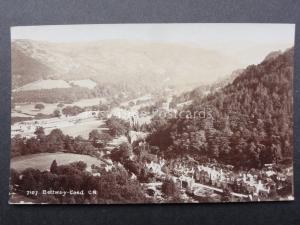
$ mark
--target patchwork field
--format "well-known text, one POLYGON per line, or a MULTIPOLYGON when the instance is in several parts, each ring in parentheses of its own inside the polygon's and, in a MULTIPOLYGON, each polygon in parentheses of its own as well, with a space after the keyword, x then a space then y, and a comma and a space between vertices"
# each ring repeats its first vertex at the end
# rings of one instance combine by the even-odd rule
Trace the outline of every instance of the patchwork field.
POLYGON ((48 89, 61 88, 70 88, 71 86, 66 81, 62 80, 39 80, 32 82, 25 85, 21 87, 14 91, 21 91, 38 90, 48 89))
MULTIPOLYGON (((47 115, 52 114, 54 110, 58 108, 58 103, 53 104, 43 103, 42 103, 45 107, 46 108, 39 110, 34 108, 36 103, 29 103, 27 104, 17 104, 16 106, 16 110, 13 110, 12 112, 12 116, 17 116, 15 113, 24 113, 27 115, 35 116, 36 115, 39 113, 45 114, 47 115)), ((105 104, 106 100, 105 98, 92 98, 90 99, 83 99, 70 104, 64 104, 64 108, 66 106, 74 106, 85 107, 97 105, 101 102, 105 104)))
POLYGON ((71 104, 65 104, 68 105, 75 106, 75 105, 80 107, 84 107, 97 105, 101 102, 100 101, 103 103, 105 103, 108 101, 104 98, 91 98, 89 99, 83 99, 75 102, 71 104))
POLYGON ((58 165, 68 164, 74 162, 78 161, 82 161, 86 163, 87 165, 87 170, 91 171, 91 166, 92 164, 99 165, 101 161, 94 157, 88 156, 89 155, 84 155, 69 153, 63 153, 59 152, 61 153, 45 153, 35 154, 23 156, 12 158, 10 167, 18 171, 22 171, 29 167, 43 171, 44 170, 49 170, 52 162, 56 160, 58 165))
MULTIPOLYGON (((61 127, 57 127, 66 135, 67 135, 75 137, 80 135, 82 137, 88 140, 89 134, 93 129, 100 131, 106 128, 100 128, 98 127, 104 124, 104 122, 103 120, 99 120, 92 118, 93 119, 84 120, 80 122, 73 124, 72 124, 69 126, 61 127)), ((54 129, 45 129, 45 133, 48 134, 54 129)))
POLYGON ((85 87, 91 89, 95 88, 97 85, 97 83, 89 79, 85 79, 81 80, 72 80, 68 82, 74 85, 76 85, 80 87, 85 87))

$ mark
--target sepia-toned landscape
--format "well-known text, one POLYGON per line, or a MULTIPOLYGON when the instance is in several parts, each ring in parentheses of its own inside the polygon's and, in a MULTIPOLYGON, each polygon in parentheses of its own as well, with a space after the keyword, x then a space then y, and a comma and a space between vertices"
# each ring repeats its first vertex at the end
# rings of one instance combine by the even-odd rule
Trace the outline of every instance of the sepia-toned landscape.
POLYGON ((88 25, 17 27, 11 28, 11 61, 12 65, 10 199, 10 204, 113 204, 136 203, 180 203, 278 201, 294 200, 293 185, 293 85, 294 25, 283 24, 116 24, 112 25, 88 25))

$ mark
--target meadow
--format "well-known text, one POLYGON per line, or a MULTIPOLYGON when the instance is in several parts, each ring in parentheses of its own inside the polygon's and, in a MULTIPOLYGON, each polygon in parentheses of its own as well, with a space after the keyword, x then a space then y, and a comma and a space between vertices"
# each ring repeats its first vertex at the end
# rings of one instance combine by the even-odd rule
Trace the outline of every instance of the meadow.
POLYGON ((18 171, 22 171, 28 168, 32 168, 40 170, 40 171, 49 170, 53 160, 56 160, 58 165, 69 164, 73 162, 82 161, 86 163, 87 165, 87 170, 91 172, 91 165, 97 165, 99 166, 102 161, 101 161, 94 157, 87 155, 68 153, 56 152, 58 153, 42 153, 16 157, 12 158, 11 163, 11 169, 14 169, 18 171))

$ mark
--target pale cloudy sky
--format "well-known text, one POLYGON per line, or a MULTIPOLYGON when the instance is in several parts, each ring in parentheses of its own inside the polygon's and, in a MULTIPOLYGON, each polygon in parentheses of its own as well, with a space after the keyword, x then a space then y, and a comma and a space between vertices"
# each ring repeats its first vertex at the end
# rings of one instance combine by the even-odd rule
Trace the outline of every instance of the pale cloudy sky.
POLYGON ((11 32, 13 39, 29 39, 59 42, 89 41, 105 39, 134 39, 138 40, 155 41, 180 42, 187 42, 200 44, 206 42, 250 41, 263 43, 270 42, 275 43, 279 42, 286 43, 292 43, 294 38, 294 24, 234 24, 192 23, 180 24, 116 24, 82 25, 58 25, 36 26, 32 26, 12 27, 11 32))
POLYGON ((178 24, 116 24, 82 25, 56 25, 11 27, 11 39, 29 39, 42 41, 61 42, 81 42, 114 39, 157 42, 167 42, 196 45, 200 47, 219 51, 229 55, 238 55, 243 54, 241 61, 245 61, 245 65, 251 63, 257 63, 263 59, 265 55, 274 50, 283 50, 294 45, 295 28, 295 24, 248 24, 238 23, 234 24, 218 23, 184 23, 178 24), (242 52, 247 52, 247 57, 242 52))

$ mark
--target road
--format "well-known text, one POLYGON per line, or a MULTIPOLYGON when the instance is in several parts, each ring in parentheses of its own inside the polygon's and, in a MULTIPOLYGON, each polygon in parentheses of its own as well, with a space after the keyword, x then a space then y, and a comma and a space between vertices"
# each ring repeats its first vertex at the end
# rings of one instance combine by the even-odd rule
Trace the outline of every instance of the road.
MULTIPOLYGON (((204 188, 215 191, 221 193, 223 193, 223 189, 218 188, 202 184, 198 183, 195 183, 193 187, 193 189, 197 189, 193 191, 195 192, 194 193, 198 191, 201 188, 202 191, 203 189, 204 188)), ((243 198, 248 198, 248 196, 243 194, 232 192, 230 192, 230 194, 236 197, 243 198)))

